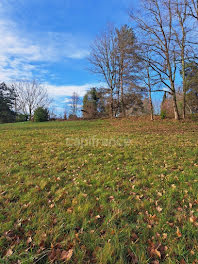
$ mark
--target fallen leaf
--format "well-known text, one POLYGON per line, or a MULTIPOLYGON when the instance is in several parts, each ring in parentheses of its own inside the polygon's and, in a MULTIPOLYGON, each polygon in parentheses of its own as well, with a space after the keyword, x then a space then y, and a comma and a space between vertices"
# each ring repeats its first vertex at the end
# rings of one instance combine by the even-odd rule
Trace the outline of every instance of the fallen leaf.
POLYGON ((51 261, 55 260, 56 256, 56 250, 54 249, 52 249, 51 254, 50 252, 49 258, 51 261))
POLYGON ((138 259, 136 255, 129 249, 128 250, 128 256, 130 259, 130 263, 134 264, 138 264, 138 259))
POLYGON ((161 258, 161 254, 159 250, 155 249, 152 249, 151 253, 152 253, 160 258, 161 258))
POLYGON ((159 206, 156 208, 158 212, 161 212, 163 209, 159 206))
POLYGON ((167 238, 167 234, 165 233, 164 232, 162 236, 164 240, 165 239, 167 238))
POLYGON ((176 233, 179 238, 183 236, 182 235, 178 227, 177 228, 177 232, 176 233))
POLYGON ((53 248, 51 251, 50 255, 49 256, 50 261, 52 261, 52 262, 56 260, 59 260, 61 255, 61 250, 59 248, 55 249, 57 248, 53 248))
POLYGON ((136 233, 132 233, 131 237, 133 242, 137 241, 138 237, 136 233))
POLYGON ((73 209, 72 208, 68 208, 67 211, 67 213, 72 213, 73 211, 73 209))
POLYGON ((8 251, 7 251, 5 256, 8 257, 12 255, 13 253, 12 249, 8 249, 8 251))
POLYGON ((99 219, 102 217, 99 215, 98 215, 94 218, 99 219))
POLYGON ((27 242, 27 244, 30 244, 32 242, 32 238, 30 237, 28 237, 27 242))
POLYGON ((191 224, 192 223, 196 222, 196 217, 195 216, 191 216, 190 219, 191 224))
POLYGON ((62 261, 66 261, 70 260, 73 254, 73 249, 71 249, 67 251, 62 251, 61 255, 61 259, 62 261))

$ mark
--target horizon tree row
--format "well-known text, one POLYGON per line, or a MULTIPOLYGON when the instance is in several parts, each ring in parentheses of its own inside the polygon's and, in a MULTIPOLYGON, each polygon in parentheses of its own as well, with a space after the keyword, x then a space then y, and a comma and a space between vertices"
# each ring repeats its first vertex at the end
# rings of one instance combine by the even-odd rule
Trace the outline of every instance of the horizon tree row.
POLYGON ((197 87, 190 84, 189 75, 197 75, 195 69, 197 64, 198 26, 198 3, 194 0, 140 0, 140 11, 131 11, 129 15, 132 21, 133 28, 127 25, 122 26, 118 28, 112 26, 108 26, 105 32, 98 36, 91 46, 89 61, 91 66, 90 70, 95 74, 99 75, 106 84, 105 91, 109 98, 110 103, 110 116, 126 116, 127 110, 126 100, 129 94, 141 94, 145 96, 145 91, 149 99, 151 118, 153 121, 153 111, 152 94, 155 92, 165 92, 171 98, 174 118, 178 120, 181 116, 185 119, 187 107, 191 112, 195 111, 195 107, 191 108, 189 98, 194 96, 193 102, 197 101, 197 87), (182 105, 181 110, 178 107, 182 105))
POLYGON ((50 100, 48 96, 47 90, 38 81, 34 80, 30 81, 25 80, 8 85, 4 82, 0 83, 0 123, 16 122, 20 122, 34 119, 38 121, 43 121, 49 119, 49 114, 48 107, 50 103, 50 100))

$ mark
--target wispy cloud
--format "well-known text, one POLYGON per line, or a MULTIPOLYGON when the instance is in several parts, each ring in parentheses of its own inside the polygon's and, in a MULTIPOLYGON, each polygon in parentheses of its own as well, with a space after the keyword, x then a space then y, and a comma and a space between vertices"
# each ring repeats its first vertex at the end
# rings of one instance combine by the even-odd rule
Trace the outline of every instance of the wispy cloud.
MULTIPOLYGON (((90 88, 95 87, 104 87, 105 85, 105 83, 101 82, 99 83, 89 83, 82 85, 62 85, 62 86, 47 84, 46 82, 45 86, 48 91, 50 96, 53 97, 55 97, 72 96, 72 95, 75 91, 81 97, 85 95, 85 94, 90 88)), ((69 101, 68 97, 67 99, 66 97, 65 102, 68 103, 69 101)))
POLYGON ((0 81, 7 81, 15 79, 25 79, 33 77, 33 72, 36 71, 40 74, 45 73, 41 64, 58 62, 58 61, 66 59, 82 59, 86 57, 89 53, 84 43, 70 33, 44 32, 34 32, 34 34, 27 32, 22 32, 14 21, 6 17, 6 11, 7 5, 0 3, 0 36, 2 36, 0 43, 0 81))

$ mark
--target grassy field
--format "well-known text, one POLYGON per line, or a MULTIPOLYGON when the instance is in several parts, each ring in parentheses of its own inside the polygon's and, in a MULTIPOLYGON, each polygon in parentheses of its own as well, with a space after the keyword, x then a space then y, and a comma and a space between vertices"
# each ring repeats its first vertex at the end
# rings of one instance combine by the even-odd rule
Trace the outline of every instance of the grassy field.
POLYGON ((143 119, 107 120, 66 122, 30 123, 24 123, 0 125, 0 263, 28 264, 33 263, 85 263, 116 264, 129 263, 149 264, 168 263, 193 264, 198 263, 198 122, 189 121, 185 122, 177 122, 169 120, 157 120, 153 122, 143 119))

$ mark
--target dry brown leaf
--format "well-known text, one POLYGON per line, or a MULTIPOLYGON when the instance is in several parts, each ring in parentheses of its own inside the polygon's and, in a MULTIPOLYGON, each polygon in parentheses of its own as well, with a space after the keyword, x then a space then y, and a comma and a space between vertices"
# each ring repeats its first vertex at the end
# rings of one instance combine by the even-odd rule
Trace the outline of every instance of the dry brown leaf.
POLYGON ((178 227, 177 228, 177 232, 176 233, 179 238, 183 236, 182 235, 178 227))
POLYGON ((32 239, 33 238, 29 237, 27 239, 27 244, 30 244, 32 241, 32 239))
POLYGON ((138 259, 136 255, 129 249, 128 250, 128 256, 130 259, 130 263, 134 264, 138 264, 138 259))
POLYGON ((12 255, 13 253, 12 249, 10 249, 12 248, 8 249, 5 256, 8 257, 12 255))
POLYGON ((67 251, 62 251, 61 255, 61 259, 62 261, 66 261, 70 260, 73 254, 73 249, 71 249, 67 251))
POLYGON ((154 255, 159 256, 157 257, 161 258, 161 254, 159 250, 155 249, 152 250, 152 251, 154 255))
POLYGON ((72 208, 68 208, 67 211, 67 213, 72 213, 73 211, 73 209, 72 208))
POLYGON ((94 218, 96 219, 100 219, 101 217, 102 216, 98 215, 94 218))
POLYGON ((46 241, 42 240, 39 245, 41 251, 45 249, 45 242, 46 241))
POLYGON ((163 237, 162 235, 163 239, 165 239, 167 238, 167 233, 163 233, 163 237))
POLYGON ((59 260, 61 256, 61 250, 59 248, 55 249, 57 248, 53 248, 50 253, 49 258, 51 262, 52 260, 52 262, 56 260, 59 260))
POLYGON ((137 241, 138 239, 138 237, 136 233, 132 233, 131 238, 133 242, 137 241))
POLYGON ((190 222, 192 223, 196 222, 196 217, 192 215, 190 218, 190 222))
POLYGON ((50 252, 49 258, 51 261, 55 260, 56 256, 56 250, 54 249, 52 249, 51 254, 50 252))
POLYGON ((158 212, 161 212, 163 209, 159 206, 156 208, 158 212))
POLYGON ((57 223, 57 219, 55 217, 53 220, 53 225, 56 225, 57 223))

